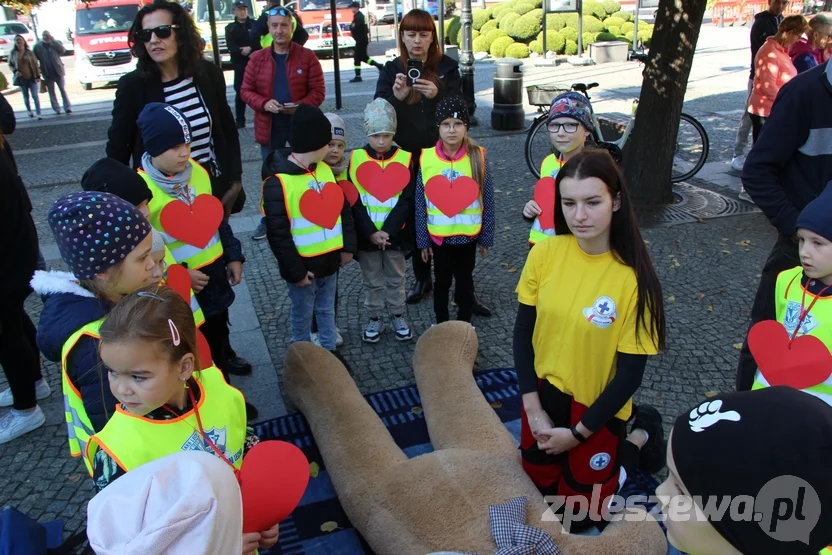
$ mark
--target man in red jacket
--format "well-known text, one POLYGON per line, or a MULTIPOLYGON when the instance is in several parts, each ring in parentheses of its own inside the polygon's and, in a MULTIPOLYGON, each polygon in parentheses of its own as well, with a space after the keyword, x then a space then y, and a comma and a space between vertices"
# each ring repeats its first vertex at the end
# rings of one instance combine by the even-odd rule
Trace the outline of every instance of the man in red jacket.
MULTIPOLYGON (((254 138, 261 146, 261 154, 264 162, 272 152, 285 157, 291 152, 290 137, 291 118, 298 104, 307 104, 319 107, 325 99, 325 86, 322 68, 315 54, 311 50, 291 41, 296 20, 289 9, 282 7, 273 7, 268 10, 268 28, 273 40, 272 46, 252 53, 243 78, 241 97, 254 111, 254 138)), ((265 225, 263 220, 251 237, 256 240, 266 238, 265 225)))

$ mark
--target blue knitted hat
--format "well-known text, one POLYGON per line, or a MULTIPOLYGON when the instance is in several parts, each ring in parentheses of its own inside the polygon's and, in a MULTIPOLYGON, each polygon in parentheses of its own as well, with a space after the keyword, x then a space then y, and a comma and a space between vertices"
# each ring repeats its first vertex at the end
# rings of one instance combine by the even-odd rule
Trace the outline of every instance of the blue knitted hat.
POLYGON ((590 132, 594 131, 594 125, 592 119, 592 107, 587 98, 581 93, 571 91, 558 95, 552 102, 549 113, 548 121, 562 117, 568 117, 577 120, 590 132))
POLYGON ((164 103, 154 102, 146 105, 139 115, 137 122, 146 151, 151 157, 155 157, 176 146, 190 143, 192 139, 191 129, 187 119, 181 111, 173 106, 164 103))
POLYGON ((76 277, 80 279, 88 279, 108 269, 125 258, 151 231, 151 226, 140 212, 130 203, 110 193, 92 192, 78 192, 66 195, 58 199, 48 212, 48 223, 53 232, 62 258, 76 277))
POLYGON ((819 235, 832 242, 832 218, 829 213, 832 213, 832 181, 830 181, 818 197, 806 205, 798 216, 796 229, 806 229, 819 235))

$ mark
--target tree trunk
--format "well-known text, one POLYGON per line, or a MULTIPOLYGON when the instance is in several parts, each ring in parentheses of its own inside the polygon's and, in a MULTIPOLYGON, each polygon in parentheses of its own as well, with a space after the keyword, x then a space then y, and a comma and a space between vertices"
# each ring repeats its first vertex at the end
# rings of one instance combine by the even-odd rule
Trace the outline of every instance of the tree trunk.
POLYGON ((649 58, 643 73, 643 81, 634 129, 624 151, 624 172, 634 197, 640 204, 666 204, 672 201, 672 186, 670 181, 676 137, 691 65, 706 6, 706 0, 660 0, 656 22, 649 52, 649 58))

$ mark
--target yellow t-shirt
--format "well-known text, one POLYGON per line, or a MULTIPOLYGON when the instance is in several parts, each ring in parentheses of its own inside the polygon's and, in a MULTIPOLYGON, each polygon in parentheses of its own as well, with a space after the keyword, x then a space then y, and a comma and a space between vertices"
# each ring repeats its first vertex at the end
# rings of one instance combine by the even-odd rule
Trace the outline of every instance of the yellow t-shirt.
MULTIPOLYGON (((637 280, 633 269, 616 260, 611 252, 599 255, 589 255, 582 251, 572 234, 549 237, 531 249, 516 290, 519 302, 536 308, 537 315, 533 338, 536 374, 539 378, 546 379, 559 390, 570 395, 578 402, 588 407, 594 403, 615 375, 617 353, 654 355, 659 351, 648 331, 640 326, 636 337, 637 280)), ((632 402, 628 402, 615 416, 626 421, 631 415, 632 402)), ((648 312, 644 319, 649 329, 651 320, 648 312)))

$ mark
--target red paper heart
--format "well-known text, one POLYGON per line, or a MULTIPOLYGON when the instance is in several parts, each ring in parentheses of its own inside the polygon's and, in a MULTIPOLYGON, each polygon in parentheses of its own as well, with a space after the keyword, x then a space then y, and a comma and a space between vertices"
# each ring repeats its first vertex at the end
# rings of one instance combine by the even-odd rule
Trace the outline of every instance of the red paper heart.
POLYGON ((358 199, 359 195, 358 191, 354 184, 350 181, 346 180, 337 181, 339 186, 340 186, 345 197, 348 200, 350 207, 354 206, 358 199))
POLYGON ((220 200, 209 194, 202 194, 197 196, 191 205, 177 199, 166 204, 160 215, 160 222, 164 231, 178 240, 199 248, 205 248, 218 229, 224 215, 223 205, 220 200))
POLYGON ((212 356, 209 344, 199 328, 196 330, 197 338, 197 347, 201 369, 205 369, 213 366, 212 356))
POLYGON ((469 176, 459 176, 452 182, 443 175, 436 175, 428 180, 425 186, 425 193, 428 199, 444 214, 449 217, 454 217, 472 204, 479 197, 479 184, 469 176))
POLYGON ((383 169, 380 164, 371 161, 367 161, 358 166, 356 174, 358 181, 362 187, 380 202, 385 202, 405 189, 411 178, 409 168, 398 162, 387 163, 383 169))
POLYGON ((555 179, 551 177, 543 177, 536 182, 534 189, 534 199, 541 209, 541 213, 538 217, 542 230, 555 229, 554 219, 556 188, 555 179))
POLYGON ((166 284, 178 293, 190 306, 191 284, 191 279, 188 270, 179 264, 173 264, 167 268, 166 284))
POLYGON ((306 489, 310 476, 309 462, 301 450, 292 444, 281 441, 263 441, 254 446, 245 456, 240 473, 240 482, 243 510, 243 533, 259 532, 269 529, 289 516, 301 500, 306 489))
POLYGON ((301 197, 299 205, 301 213, 307 220, 321 227, 332 230, 335 226, 343 208, 344 194, 341 187, 331 182, 326 182, 323 186, 320 192, 310 189, 304 192, 301 197))
POLYGON ((803 389, 823 383, 829 378, 832 371, 832 354, 819 338, 809 335, 799 336, 790 342, 790 335, 782 324, 773 320, 765 320, 753 325, 749 332, 748 339, 749 348, 763 376, 770 385, 784 385, 799 389, 803 389))

